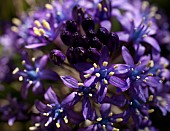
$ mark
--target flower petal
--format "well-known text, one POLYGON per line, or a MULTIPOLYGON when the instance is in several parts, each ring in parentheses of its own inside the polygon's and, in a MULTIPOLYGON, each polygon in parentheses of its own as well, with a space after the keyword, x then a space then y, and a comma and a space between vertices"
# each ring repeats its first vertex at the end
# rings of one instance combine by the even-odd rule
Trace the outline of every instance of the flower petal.
POLYGON ((102 67, 104 61, 108 62, 109 60, 109 52, 107 46, 104 46, 102 49, 101 54, 101 58, 100 56, 99 63, 100 67, 102 67))
POLYGON ((110 112, 111 106, 112 105, 108 104, 104 103, 106 104, 102 104, 100 108, 100 113, 102 117, 108 116, 110 112))
POLYGON ((68 76, 61 76, 61 79, 63 82, 67 87, 75 89, 79 88, 78 83, 78 81, 74 78, 70 76, 66 75, 68 76))
POLYGON ((124 46, 122 46, 122 55, 125 62, 127 64, 133 67, 134 65, 134 61, 130 53, 129 54, 129 50, 124 46))
POLYGON ((84 98, 82 103, 83 115, 85 120, 91 117, 92 112, 90 100, 88 98, 84 98))
POLYGON ((46 100, 51 103, 59 104, 59 102, 58 98, 55 93, 50 86, 44 95, 45 100, 46 100))

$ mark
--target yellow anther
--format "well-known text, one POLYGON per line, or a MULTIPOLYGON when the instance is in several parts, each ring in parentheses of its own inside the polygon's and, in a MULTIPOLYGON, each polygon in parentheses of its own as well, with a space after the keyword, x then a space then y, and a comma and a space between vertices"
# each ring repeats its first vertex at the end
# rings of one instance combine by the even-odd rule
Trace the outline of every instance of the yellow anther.
POLYGON ((23 60, 22 62, 23 66, 25 64, 25 60, 23 60))
POLYGON ((152 60, 151 59, 147 65, 149 67, 153 67, 154 65, 154 61, 152 60))
POLYGON ((150 95, 149 97, 149 101, 153 101, 153 95, 150 95))
POLYGON ((113 76, 115 73, 114 72, 110 72, 109 75, 109 76, 113 76))
POLYGON ((56 123, 56 127, 59 128, 60 128, 60 124, 58 123, 56 123))
POLYGON ((38 68, 36 68, 36 73, 38 73, 40 69, 38 68))
POLYGON ((151 20, 148 24, 148 26, 149 28, 152 24, 151 20))
POLYGON ((105 78, 104 80, 104 84, 108 84, 108 82, 105 78))
POLYGON ((40 28, 39 30, 40 34, 44 35, 45 33, 44 29, 40 28))
POLYGON ((117 128, 113 128, 113 131, 119 131, 119 129, 117 128))
POLYGON ((50 124, 48 123, 49 122, 45 123, 45 127, 46 127, 50 124))
POLYGON ((104 6, 104 11, 107 12, 109 10, 105 7, 104 6))
POLYGON ((116 65, 113 67, 114 69, 118 68, 118 65, 116 65))
POLYGON ((54 9, 52 8, 54 7, 50 4, 45 4, 45 7, 50 10, 54 9))
POLYGON ((148 113, 153 113, 154 111, 154 109, 150 109, 149 111, 148 109, 148 113))
POLYGON ((34 30, 34 34, 38 36, 41 36, 41 32, 40 34, 39 30, 34 30))
POLYGON ((28 130, 33 131, 37 129, 37 127, 33 126, 32 126, 28 128, 30 129, 28 130))
POLYGON ((145 120, 149 120, 149 119, 146 115, 144 118, 145 120))
POLYGON ((35 58, 34 57, 31 59, 33 61, 31 62, 35 62, 35 58))
POLYGON ((122 118, 118 118, 117 117, 116 122, 122 122, 124 120, 122 118))
POLYGON ((93 64, 94 68, 97 68, 97 64, 95 63, 93 64))
POLYGON ((66 116, 64 118, 64 122, 67 123, 68 123, 68 120, 66 116))
POLYGON ((140 76, 136 76, 137 79, 140 79, 140 76))
POLYGON ((88 74, 84 75, 85 78, 87 78, 91 77, 91 74, 88 74))
POLYGON ((34 23, 37 27, 41 27, 41 23, 37 20, 35 20, 34 23))
POLYGON ((42 23, 45 28, 49 30, 51 30, 50 24, 45 20, 42 20, 42 23))
POLYGON ((84 84, 82 83, 78 83, 78 86, 84 86, 84 84))
POLYGON ((61 110, 60 108, 59 112, 63 112, 62 108, 61 110))
POLYGON ((13 70, 12 74, 16 74, 19 70, 19 68, 17 67, 13 70))
POLYGON ((21 75, 19 78, 19 81, 23 81, 23 77, 21 75))
POLYGON ((12 23, 18 26, 19 26, 23 23, 17 18, 13 18, 12 21, 12 23))
POLYGON ((51 108, 52 108, 52 105, 48 104, 46 105, 51 108))
POLYGON ((96 119, 98 122, 102 120, 102 118, 100 117, 96 119))
POLYGON ((148 73, 148 76, 153 76, 153 74, 152 73, 148 73))
POLYGON ((49 113, 43 113, 44 116, 49 116, 49 113))
POLYGON ((106 126, 106 125, 102 125, 102 126, 105 130, 106 126))
POLYGON ((98 7, 99 11, 102 11, 102 4, 100 3, 99 2, 98 7))
POLYGON ((83 96, 83 92, 81 92, 77 94, 80 96, 83 96))
POLYGON ((149 6, 149 2, 147 1, 143 1, 142 5, 142 9, 143 11, 149 6))
POLYGON ((111 111, 108 116, 112 116, 113 114, 111 111))
POLYGON ((89 96, 92 97, 92 95, 93 94, 89 93, 89 96))
POLYGON ((100 73, 98 73, 94 74, 98 77, 100 77, 100 73))
POLYGON ((16 26, 12 26, 11 29, 12 31, 16 33, 20 31, 19 30, 16 26))
POLYGON ((145 78, 144 80, 142 81, 146 83, 147 82, 145 78))
POLYGON ((40 126, 40 123, 35 123, 35 126, 38 127, 40 126))
POLYGON ((32 84, 33 82, 34 81, 29 81, 29 84, 32 84))
POLYGON ((146 35, 145 33, 142 37, 144 38, 148 36, 146 35))
POLYGON ((103 64, 103 66, 107 66, 108 64, 108 62, 104 61, 103 64))

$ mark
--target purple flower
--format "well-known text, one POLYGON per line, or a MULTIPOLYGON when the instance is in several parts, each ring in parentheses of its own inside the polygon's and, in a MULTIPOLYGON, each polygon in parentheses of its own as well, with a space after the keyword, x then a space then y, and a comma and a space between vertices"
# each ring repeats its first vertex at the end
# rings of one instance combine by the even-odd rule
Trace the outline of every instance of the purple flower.
POLYGON ((22 102, 17 100, 17 98, 11 98, 10 96, 8 97, 7 98, 8 104, 0 107, 1 117, 1 119, 6 121, 6 120, 8 121, 8 125, 11 126, 13 125, 15 121, 19 120, 20 121, 27 120, 28 118, 28 116, 26 114, 28 109, 28 105, 27 105, 22 102))
POLYGON ((91 97, 95 102, 96 100, 96 87, 95 89, 96 85, 91 83, 93 83, 93 81, 88 81, 88 80, 83 83, 79 83, 76 79, 70 76, 61 76, 61 78, 64 84, 68 87, 74 89, 74 91, 63 100, 63 104, 70 106, 70 107, 74 105, 79 101, 82 100, 82 112, 85 119, 87 119, 91 117, 92 115, 93 109, 92 111, 92 106, 90 101, 91 97))
POLYGON ((23 81, 23 84, 21 88, 21 93, 24 99, 25 98, 27 97, 29 88, 32 86, 32 91, 35 93, 43 93, 44 91, 43 86, 41 82, 41 80, 57 80, 59 78, 58 74, 50 70, 45 69, 46 63, 47 65, 48 57, 49 56, 45 55, 41 57, 36 59, 34 58, 32 58, 32 61, 29 59, 27 53, 23 53, 23 59, 22 64, 24 65, 25 69, 20 71, 18 67, 16 68, 15 69, 12 73, 17 75, 18 77, 19 75, 19 81, 23 81))
POLYGON ((49 128, 58 129, 58 128, 62 130, 70 130, 68 126, 66 125, 70 122, 76 124, 78 124, 82 121, 81 116, 78 115, 71 110, 68 106, 63 104, 63 102, 60 103, 58 98, 55 93, 51 88, 48 88, 48 89, 44 95, 44 97, 48 104, 45 104, 40 101, 36 101, 35 106, 36 104, 36 107, 40 113, 42 118, 41 125, 46 128, 48 129, 49 128))
POLYGON ((95 112, 94 114, 91 118, 90 120, 94 123, 93 124, 87 127, 80 129, 78 130, 80 131, 84 131, 91 130, 96 131, 101 130, 99 131, 109 130, 107 131, 116 130, 120 130, 118 129, 114 126, 115 123, 119 123, 124 122, 123 116, 124 118, 125 113, 117 114, 113 114, 110 109, 111 109, 111 105, 109 104, 102 104, 100 108, 100 115, 102 116, 98 116, 95 112))
POLYGON ((98 97, 98 101, 101 102, 105 96, 107 91, 107 87, 109 83, 110 84, 114 86, 119 88, 122 92, 126 91, 129 87, 128 82, 127 84, 126 80, 122 79, 120 76, 126 75, 128 72, 130 68, 128 65, 122 64, 114 64, 110 66, 108 66, 109 57, 108 59, 109 54, 107 53, 109 53, 106 46, 105 45, 102 49, 101 56, 99 62, 99 68, 95 62, 93 65, 94 66, 84 72, 84 78, 89 79, 89 81, 93 81, 95 83, 99 82, 98 97))

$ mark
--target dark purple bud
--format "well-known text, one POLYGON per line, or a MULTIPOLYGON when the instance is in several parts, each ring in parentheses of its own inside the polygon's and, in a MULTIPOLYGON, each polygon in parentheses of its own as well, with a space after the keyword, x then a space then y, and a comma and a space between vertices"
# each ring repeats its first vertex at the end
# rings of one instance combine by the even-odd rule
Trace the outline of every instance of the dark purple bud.
POLYGON ((99 50, 102 48, 102 44, 103 45, 97 37, 95 37, 91 40, 90 41, 90 46, 93 48, 95 48, 99 50))
POLYGON ((117 34, 113 32, 112 33, 111 31, 110 36, 108 47, 110 50, 110 51, 114 51, 114 50, 118 49, 119 45, 119 38, 117 34))
POLYGON ((96 48, 89 48, 87 52, 88 58, 92 59, 91 60, 96 62, 99 61, 100 55, 100 54, 96 48))
POLYGON ((105 28, 104 27, 100 27, 97 32, 97 36, 102 43, 106 45, 107 45, 109 37, 109 31, 105 28))
POLYGON ((80 35, 78 39, 78 46, 80 47, 89 48, 88 40, 86 36, 84 35, 80 35))
POLYGON ((50 53, 50 58, 53 63, 60 66, 64 61, 65 61, 66 57, 61 51, 57 50, 52 50, 50 53))
POLYGON ((65 45, 69 46, 71 43, 70 41, 72 36, 70 32, 65 30, 61 33, 61 36, 60 34, 61 39, 65 45))
POLYGON ((69 32, 73 33, 77 31, 77 23, 76 22, 72 20, 68 20, 66 23, 66 30, 71 31, 69 32))
POLYGON ((87 18, 86 19, 82 21, 82 26, 85 32, 86 32, 91 29, 92 30, 94 30, 95 26, 94 20, 91 20, 93 19, 89 17, 87 18))
POLYGON ((74 64, 76 60, 74 57, 74 49, 75 48, 72 47, 68 48, 68 49, 66 53, 67 59, 68 59, 69 63, 74 64))
POLYGON ((85 12, 84 8, 83 8, 79 6, 75 6, 72 11, 72 16, 74 20, 78 23, 81 23, 84 18, 85 12))
POLYGON ((86 50, 82 47, 76 47, 74 50, 74 55, 75 55, 74 59, 76 59, 76 62, 84 62, 86 59, 86 50))
POLYGON ((76 31, 72 36, 71 42, 70 40, 72 46, 74 47, 78 47, 79 35, 78 31, 77 33, 76 31))
POLYGON ((87 31, 86 34, 89 39, 91 39, 95 37, 96 35, 95 31, 91 29, 87 31))

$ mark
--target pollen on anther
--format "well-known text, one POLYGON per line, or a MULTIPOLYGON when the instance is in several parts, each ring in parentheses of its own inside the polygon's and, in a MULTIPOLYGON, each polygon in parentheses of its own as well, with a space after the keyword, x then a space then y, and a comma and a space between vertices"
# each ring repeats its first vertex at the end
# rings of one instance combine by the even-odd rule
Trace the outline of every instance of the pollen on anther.
POLYGON ((60 124, 58 123, 56 123, 56 127, 59 128, 60 128, 60 124))
POLYGON ((100 77, 100 73, 98 73, 94 74, 98 77, 100 77))
POLYGON ((97 64, 95 63, 93 64, 94 68, 97 68, 97 64))
POLYGON ((114 72, 110 72, 109 75, 109 76, 113 76, 114 74, 114 72))
POLYGON ((107 66, 108 64, 108 62, 104 61, 103 64, 103 66, 107 66))
POLYGON ((88 74, 84 75, 85 78, 89 78, 91 75, 92 74, 88 74))
POLYGON ((34 23, 37 27, 41 27, 41 23, 37 20, 35 20, 34 23))
POLYGON ((23 81, 23 76, 19 76, 19 81, 23 81))
POLYGON ((12 73, 12 74, 16 74, 19 70, 18 66, 17 68, 14 69, 12 73))

